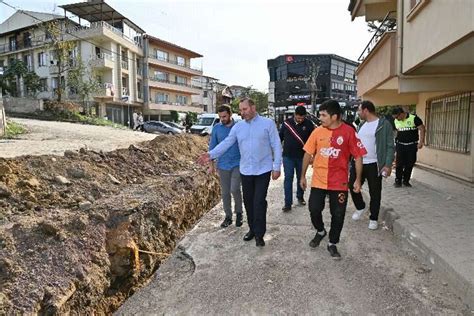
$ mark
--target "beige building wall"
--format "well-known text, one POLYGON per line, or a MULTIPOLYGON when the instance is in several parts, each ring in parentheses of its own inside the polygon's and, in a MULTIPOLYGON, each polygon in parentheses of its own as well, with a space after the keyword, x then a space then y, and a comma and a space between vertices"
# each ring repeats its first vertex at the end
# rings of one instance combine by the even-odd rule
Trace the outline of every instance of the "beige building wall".
POLYGON ((411 0, 401 0, 399 3, 399 12, 403 12, 403 72, 405 72, 428 58, 441 51, 463 37, 474 31, 474 0, 431 0, 411 19, 407 22, 407 17, 410 12, 410 4, 411 0), (453 19, 454 17, 457 23, 452 23, 453 19), (403 5, 403 11, 401 10, 400 5, 403 5))
MULTIPOLYGON (((450 174, 468 181, 474 181, 474 157, 473 153, 474 145, 474 126, 472 118, 471 121, 471 153, 465 154, 430 148, 429 146, 425 146, 420 150, 418 152, 418 160, 417 162, 437 170, 450 174)), ((426 109, 429 99, 442 96, 449 94, 448 92, 441 92, 437 93, 419 93, 419 101, 416 108, 416 113, 423 121, 426 127, 426 109)), ((474 117, 474 100, 471 100, 471 110, 470 117, 474 117)))

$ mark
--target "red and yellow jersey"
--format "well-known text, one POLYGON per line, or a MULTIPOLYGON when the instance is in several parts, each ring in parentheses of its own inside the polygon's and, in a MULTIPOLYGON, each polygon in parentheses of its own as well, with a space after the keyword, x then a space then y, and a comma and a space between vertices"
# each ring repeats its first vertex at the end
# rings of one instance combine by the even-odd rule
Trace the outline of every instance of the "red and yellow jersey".
POLYGON ((343 123, 337 129, 329 129, 321 126, 314 130, 310 136, 303 149, 309 154, 314 156, 313 165, 313 174, 311 186, 317 188, 329 190, 341 191, 348 190, 348 168, 349 160, 351 155, 355 158, 362 157, 367 153, 365 148, 353 129, 348 125, 343 123))

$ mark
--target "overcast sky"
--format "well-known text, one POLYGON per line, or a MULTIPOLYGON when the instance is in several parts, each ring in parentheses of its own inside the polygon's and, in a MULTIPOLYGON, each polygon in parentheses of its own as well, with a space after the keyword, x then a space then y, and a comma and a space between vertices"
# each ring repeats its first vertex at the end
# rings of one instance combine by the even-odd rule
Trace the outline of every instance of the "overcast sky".
MULTIPOLYGON (((369 41, 371 36, 363 19, 359 18, 352 23, 348 9, 349 0, 163 0, 108 0, 108 4, 141 27, 149 34, 171 42, 202 54, 204 58, 198 59, 195 64, 203 66, 204 74, 217 78, 225 84, 232 85, 252 86, 263 91, 268 91, 268 81, 267 60, 286 54, 318 54, 333 53, 349 59, 356 60, 369 41)), ((11 5, 25 10, 47 12, 64 13, 57 5, 79 2, 72 0, 35 0, 4 0, 11 5)), ((0 3, 0 17, 1 23, 15 11, 0 3)))

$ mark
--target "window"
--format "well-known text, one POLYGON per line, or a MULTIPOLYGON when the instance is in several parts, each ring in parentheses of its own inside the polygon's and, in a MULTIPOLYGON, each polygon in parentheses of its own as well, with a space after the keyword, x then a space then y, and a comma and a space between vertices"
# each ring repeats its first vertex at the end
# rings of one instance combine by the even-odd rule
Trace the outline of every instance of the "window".
POLYGON ((31 47, 32 44, 31 39, 31 33, 27 32, 23 33, 23 43, 25 48, 30 47, 31 47))
POLYGON ((38 52, 38 66, 46 66, 46 56, 44 52, 40 52, 39 54, 38 52))
POLYGON ((28 70, 31 71, 33 70, 32 56, 30 55, 24 55, 23 57, 23 61, 28 70))
POLYGON ((14 36, 10 37, 9 38, 9 47, 10 51, 13 51, 17 49, 17 44, 16 37, 14 36))
POLYGON ((346 65, 345 78, 352 79, 354 79, 355 71, 355 66, 350 65, 346 65))
POLYGON ((185 96, 177 95, 176 98, 176 102, 183 105, 187 104, 187 97, 185 96))
POLYGON ((464 153, 469 153, 471 149, 470 147, 471 139, 471 124, 469 120, 472 102, 474 102, 474 91, 462 94, 434 99, 428 102, 426 112, 427 122, 426 145, 430 147, 450 151, 464 153))
POLYGON ((185 66, 186 64, 185 58, 180 56, 175 57, 177 58, 177 64, 180 66, 185 66))
POLYGON ((168 74, 164 72, 158 71, 154 71, 154 74, 155 80, 162 81, 168 81, 168 74))
POLYGON ((167 94, 161 93, 157 93, 155 97, 155 103, 161 103, 159 104, 168 103, 169 97, 169 95, 167 94))
POLYGON ((47 83, 47 78, 40 78, 39 82, 40 84, 40 89, 38 89, 42 92, 44 92, 48 90, 47 83))
POLYGON ((141 100, 142 96, 142 84, 140 80, 138 80, 137 83, 137 94, 138 98, 140 98, 141 100))
POLYGON ((168 53, 163 51, 157 50, 156 49, 155 54, 156 58, 160 60, 167 61, 168 61, 168 53))
POLYGON ((176 77, 176 83, 183 85, 186 85, 187 83, 187 79, 185 77, 177 76, 176 77))
POLYGON ((203 97, 206 98, 208 97, 208 91, 203 91, 203 97))

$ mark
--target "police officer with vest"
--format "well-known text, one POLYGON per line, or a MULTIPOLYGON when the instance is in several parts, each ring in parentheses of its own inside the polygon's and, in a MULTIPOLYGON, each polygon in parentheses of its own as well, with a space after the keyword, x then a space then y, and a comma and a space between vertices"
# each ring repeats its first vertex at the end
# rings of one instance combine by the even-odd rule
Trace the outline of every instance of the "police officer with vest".
POLYGON ((392 110, 396 131, 396 135, 395 139, 396 145, 396 172, 395 187, 401 187, 403 185, 407 187, 411 187, 410 180, 413 167, 417 159, 417 151, 422 148, 424 142, 425 132, 425 127, 421 119, 417 116, 404 111, 400 106, 392 110))

